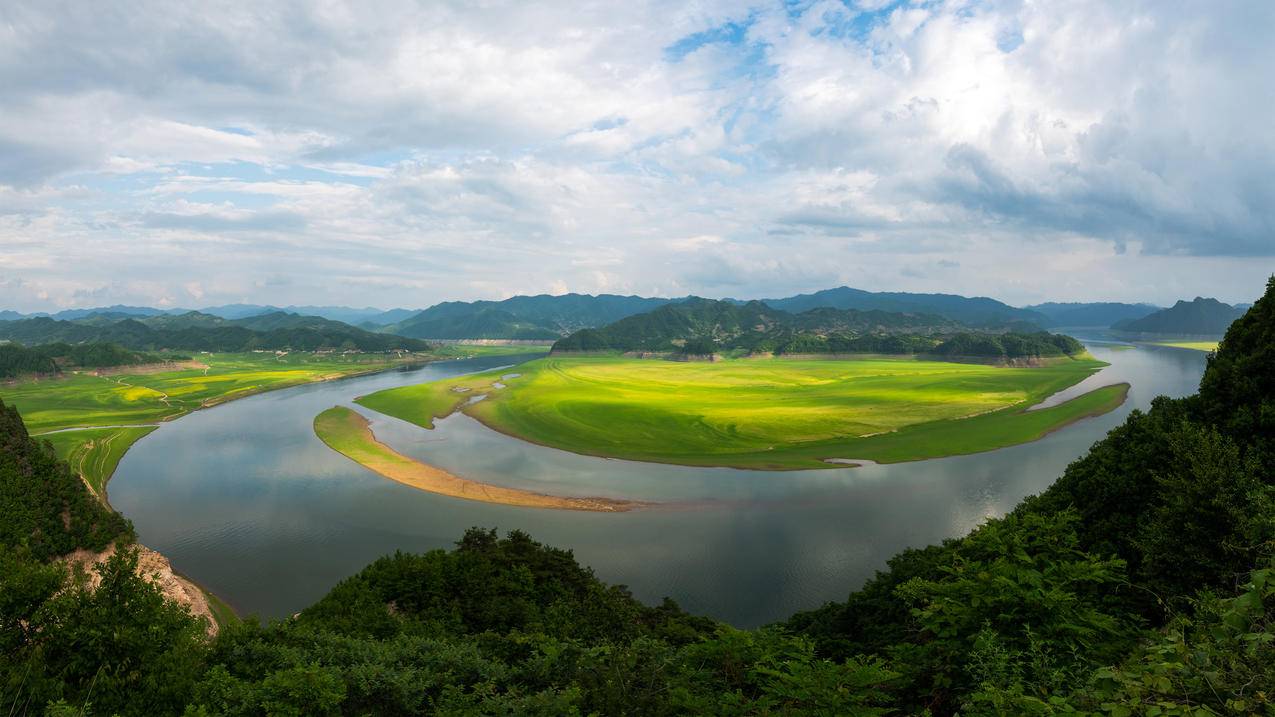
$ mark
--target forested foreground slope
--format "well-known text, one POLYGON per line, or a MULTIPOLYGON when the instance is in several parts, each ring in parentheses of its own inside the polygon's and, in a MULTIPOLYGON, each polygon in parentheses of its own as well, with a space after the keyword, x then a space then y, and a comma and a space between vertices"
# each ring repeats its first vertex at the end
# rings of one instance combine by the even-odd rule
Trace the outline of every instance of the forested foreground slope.
MULTIPOLYGON (((1048 490, 960 539, 898 555, 876 578, 846 599, 762 630, 743 631, 681 611, 674 603, 645 607, 620 587, 604 585, 565 552, 541 546, 524 534, 471 530, 451 552, 387 556, 335 587, 327 597, 290 620, 263 626, 251 621, 228 627, 210 644, 144 582, 130 578, 126 556, 107 565, 103 589, 58 591, 61 575, 44 561, 52 549, 32 547, 50 523, 39 516, 0 537, 0 702, 17 714, 122 714, 256 715, 267 714, 734 715, 1271 714, 1275 693, 1275 578, 1270 556, 1275 527, 1275 279, 1264 297, 1231 328, 1208 367, 1197 396, 1158 400, 1099 442, 1048 490)), ((65 497, 24 504, 8 492, 68 479, 65 469, 30 459, 25 436, 9 422, 3 468, 6 506, 60 510, 65 497)))

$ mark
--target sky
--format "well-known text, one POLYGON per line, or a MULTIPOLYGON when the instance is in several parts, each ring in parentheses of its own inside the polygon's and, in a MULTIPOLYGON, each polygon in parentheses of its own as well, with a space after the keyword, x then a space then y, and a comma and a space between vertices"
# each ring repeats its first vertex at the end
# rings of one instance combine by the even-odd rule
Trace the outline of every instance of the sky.
POLYGON ((439 301, 571 292, 752 298, 782 296, 837 286, 991 296, 1020 306, 1045 300, 1172 302, 1202 294, 1233 303, 1255 300, 1275 268, 1275 3, 1265 0, 1203 2, 1169 0, 754 2, 706 0, 549 3, 537 2, 79 2, 8 0, 0 5, 0 308, 29 311, 117 304, 194 307, 240 302, 422 308, 439 301))

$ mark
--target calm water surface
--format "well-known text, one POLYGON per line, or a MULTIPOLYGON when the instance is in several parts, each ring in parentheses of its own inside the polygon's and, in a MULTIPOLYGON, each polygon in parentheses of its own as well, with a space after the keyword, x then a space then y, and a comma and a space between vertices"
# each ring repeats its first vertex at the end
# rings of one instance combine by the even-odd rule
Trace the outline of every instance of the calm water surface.
POLYGON ((321 597, 332 585, 385 553, 450 547, 470 525, 524 530, 543 543, 571 549, 605 581, 626 584, 647 603, 669 595, 687 609, 747 627, 767 623, 848 595, 902 548, 927 544, 962 533, 1048 486, 1064 468, 1135 408, 1145 408, 1154 396, 1193 394, 1206 361, 1203 352, 1149 347, 1118 351, 1090 337, 1091 353, 1113 365, 1086 382, 1086 388, 1122 381, 1133 384, 1128 403, 1109 415, 1081 422, 1033 443, 988 453, 911 463, 824 471, 770 472, 680 467, 593 458, 528 444, 492 431, 464 415, 450 417, 430 431, 362 409, 380 439, 404 452, 469 478, 552 493, 625 497, 678 503, 669 507, 615 514, 541 510, 476 503, 421 492, 381 478, 325 447, 312 433, 312 418, 322 410, 378 390, 507 365, 529 358, 490 357, 450 362, 262 394, 192 414, 158 429, 127 452, 110 484, 110 502, 134 522, 143 543, 168 555, 175 567, 221 596, 242 613, 274 618, 294 613, 321 597))

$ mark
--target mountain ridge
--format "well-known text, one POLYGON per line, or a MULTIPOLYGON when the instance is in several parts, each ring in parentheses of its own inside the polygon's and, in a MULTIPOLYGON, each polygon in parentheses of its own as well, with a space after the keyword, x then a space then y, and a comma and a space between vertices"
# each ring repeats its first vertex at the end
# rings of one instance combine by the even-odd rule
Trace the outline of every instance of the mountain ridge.
POLYGON ((1153 313, 1139 319, 1116 322, 1111 328, 1127 333, 1195 336, 1221 336, 1234 321, 1244 314, 1245 310, 1224 303, 1212 298, 1197 297, 1191 301, 1180 300, 1173 306, 1153 313))

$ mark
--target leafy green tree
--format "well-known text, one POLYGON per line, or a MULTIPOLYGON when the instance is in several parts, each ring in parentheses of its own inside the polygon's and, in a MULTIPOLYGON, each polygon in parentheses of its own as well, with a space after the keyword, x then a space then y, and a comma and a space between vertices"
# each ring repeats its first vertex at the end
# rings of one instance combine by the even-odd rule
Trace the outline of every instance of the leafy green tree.
POLYGON ((203 665, 203 626, 186 608, 167 600, 157 586, 137 573, 137 550, 123 548, 95 568, 100 583, 95 587, 78 583, 56 594, 37 610, 31 621, 34 638, 29 644, 38 655, 46 678, 53 678, 61 687, 49 699, 64 698, 76 704, 90 700, 100 713, 127 715, 179 714, 203 665))
POLYGON ((1138 620, 1124 611, 1115 595, 1126 587, 1123 561, 1091 555, 1079 549, 1073 512, 1051 516, 1025 515, 990 521, 962 540, 951 564, 942 567, 940 579, 915 578, 899 586, 895 593, 911 607, 913 636, 888 650, 893 665, 905 674, 918 705, 947 712, 985 680, 1014 680, 1024 692, 1047 696, 1079 672, 1115 659, 1133 643, 1138 620), (988 671, 986 661, 994 651, 1003 666, 988 671))

